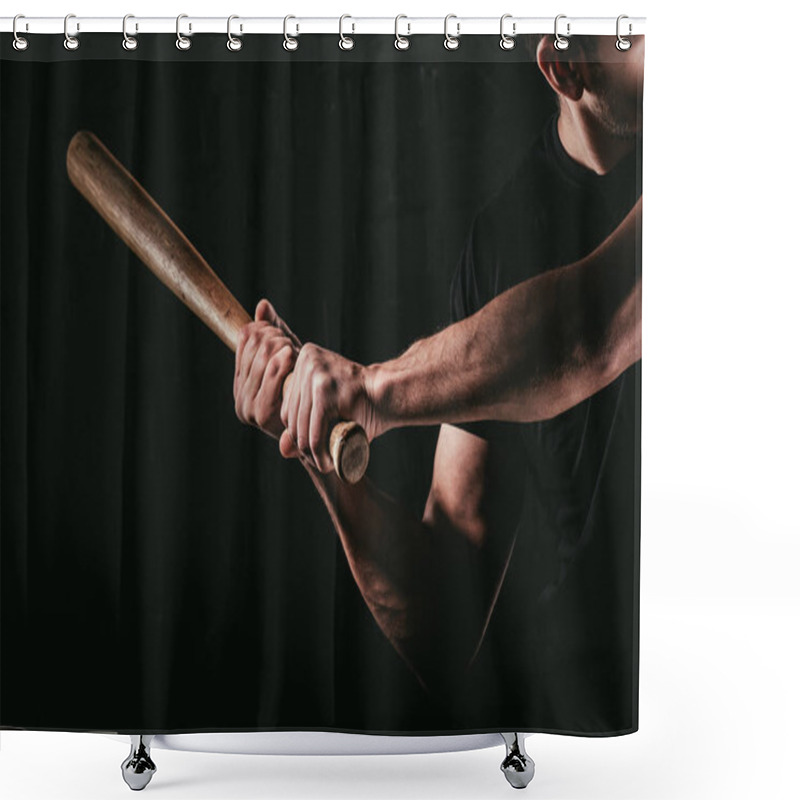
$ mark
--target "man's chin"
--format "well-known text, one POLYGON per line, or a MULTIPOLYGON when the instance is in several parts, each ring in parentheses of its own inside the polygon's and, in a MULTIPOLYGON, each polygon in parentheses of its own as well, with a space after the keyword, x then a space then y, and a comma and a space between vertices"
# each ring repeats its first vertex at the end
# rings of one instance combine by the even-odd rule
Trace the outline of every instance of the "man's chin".
POLYGON ((637 127, 623 130, 616 134, 619 139, 626 141, 631 141, 635 140, 639 137, 642 129, 637 127))
POLYGON ((635 139, 641 135, 642 125, 641 117, 633 121, 626 119, 624 120, 607 116, 601 118, 601 123, 608 133, 615 138, 627 141, 635 139))

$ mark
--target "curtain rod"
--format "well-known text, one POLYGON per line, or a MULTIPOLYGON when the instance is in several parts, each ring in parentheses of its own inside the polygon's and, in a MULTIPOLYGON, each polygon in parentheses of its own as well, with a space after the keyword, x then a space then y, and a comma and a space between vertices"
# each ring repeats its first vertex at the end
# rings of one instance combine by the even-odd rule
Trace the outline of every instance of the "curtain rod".
MULTIPOLYGON (((293 36, 305 34, 381 34, 392 35, 445 34, 445 29, 454 35, 500 34, 501 17, 460 17, 450 14, 446 24, 444 17, 357 17, 346 15, 341 21, 339 17, 290 17, 232 17, 232 30, 237 36, 252 34, 289 34, 293 36)), ((624 36, 645 34, 645 17, 614 17, 602 18, 558 16, 554 17, 517 17, 505 14, 502 26, 507 35, 554 33, 557 24, 560 35, 615 35, 619 32, 624 36)), ((65 34, 65 22, 70 35, 97 33, 122 33, 123 22, 121 17, 84 17, 71 14, 66 22, 64 17, 27 17, 20 15, 15 28, 18 34, 65 34)), ((129 35, 176 32, 178 20, 172 17, 136 17, 129 14, 125 27, 129 35)), ((181 14, 180 31, 184 35, 215 33, 228 33, 229 17, 195 17, 181 14)), ((0 32, 11 33, 14 29, 14 17, 0 17, 0 32)))

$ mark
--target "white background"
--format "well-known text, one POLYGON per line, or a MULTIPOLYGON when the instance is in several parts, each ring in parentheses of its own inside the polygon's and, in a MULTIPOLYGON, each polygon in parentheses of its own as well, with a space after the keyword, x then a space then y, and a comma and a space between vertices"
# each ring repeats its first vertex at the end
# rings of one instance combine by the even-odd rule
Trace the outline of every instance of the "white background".
MULTIPOLYGON (((31 0, 23 7, 3 7, 2 14, 112 16, 173 16, 186 11, 198 16, 328 16, 351 15, 470 16, 628 15, 648 17, 645 77, 645 144, 643 484, 640 732, 612 740, 532 735, 527 744, 538 772, 527 793, 538 798, 672 798, 797 798, 800 794, 795 764, 800 742, 798 539, 797 491, 799 431, 795 374, 800 323, 797 238, 798 210, 797 106, 800 26, 797 4, 626 3, 582 2, 497 6, 488 1, 390 3, 386 0, 347 0, 346 5, 298 0, 282 5, 236 0, 235 8, 213 0, 187 2, 94 0, 71 3, 31 0)), ((154 751, 159 770, 146 793, 161 798, 508 798, 512 791, 499 771, 502 748, 468 753, 417 756, 297 757, 226 756, 154 751)), ((4 799, 129 797, 118 768, 128 747, 95 734, 3 732, 0 753, 0 794, 4 799)))

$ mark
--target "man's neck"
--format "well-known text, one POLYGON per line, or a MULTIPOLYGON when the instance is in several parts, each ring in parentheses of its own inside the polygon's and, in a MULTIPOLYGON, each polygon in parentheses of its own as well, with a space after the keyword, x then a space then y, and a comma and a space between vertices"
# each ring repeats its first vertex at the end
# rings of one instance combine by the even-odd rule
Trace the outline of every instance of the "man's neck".
POLYGON ((579 113, 575 108, 567 104, 563 104, 557 122, 558 136, 567 154, 576 162, 600 175, 610 172, 621 159, 630 152, 635 140, 616 136, 609 133, 595 120, 579 113))

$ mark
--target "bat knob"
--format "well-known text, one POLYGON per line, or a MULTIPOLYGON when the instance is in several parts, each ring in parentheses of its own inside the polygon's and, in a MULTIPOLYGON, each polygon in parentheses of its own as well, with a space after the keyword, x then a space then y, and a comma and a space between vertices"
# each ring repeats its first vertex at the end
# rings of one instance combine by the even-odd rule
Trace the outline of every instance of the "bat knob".
POLYGON ((330 438, 330 451, 336 473, 340 479, 349 484, 356 484, 362 479, 366 471, 369 460, 369 443, 364 429, 358 424, 354 422, 343 421, 338 423, 332 428, 330 438))
MULTIPOLYGON (((333 462, 336 474, 340 479, 349 484, 356 484, 364 477, 369 461, 369 441, 363 428, 357 423, 350 421, 342 421, 335 424, 331 430, 328 445, 328 451, 333 462)), ((293 380, 293 373, 289 373, 283 383, 282 392, 284 396, 290 391, 290 387, 293 380)))

